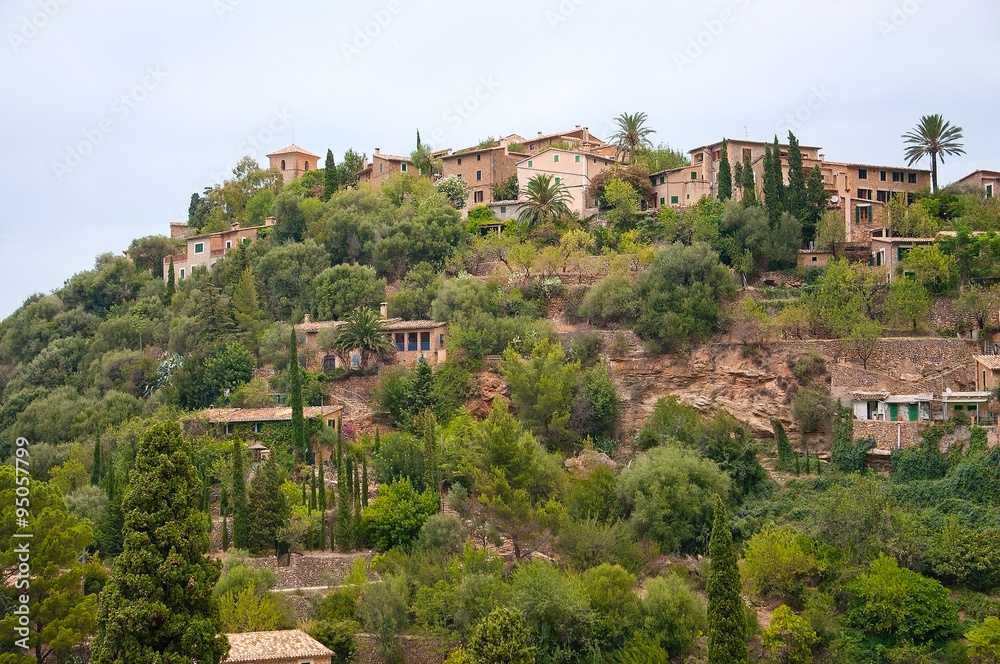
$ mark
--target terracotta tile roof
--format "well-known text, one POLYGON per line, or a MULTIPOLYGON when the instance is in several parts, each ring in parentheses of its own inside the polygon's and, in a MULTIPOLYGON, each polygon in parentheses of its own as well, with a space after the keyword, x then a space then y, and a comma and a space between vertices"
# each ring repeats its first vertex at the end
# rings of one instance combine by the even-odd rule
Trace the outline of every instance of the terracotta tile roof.
POLYGON ((289 630, 227 634, 231 648, 228 656, 222 662, 249 662, 316 657, 330 658, 334 653, 300 629, 289 630))
MULTIPOLYGON (((417 328, 438 327, 447 325, 444 321, 423 320, 411 321, 403 320, 399 318, 391 318, 383 321, 385 331, 396 331, 413 329, 417 328)), ((311 321, 313 322, 299 324, 295 326, 297 330, 308 333, 317 332, 324 329, 335 328, 343 324, 343 321, 311 321)))
POLYGON ((977 355, 973 358, 979 363, 991 370, 996 370, 1000 369, 1000 356, 996 355, 977 355))
MULTIPOLYGON (((291 421, 291 407, 273 407, 271 408, 214 408, 204 411, 209 421, 215 423, 269 422, 278 421, 291 421)), ((341 411, 341 407, 332 405, 319 407, 309 406, 303 408, 303 414, 304 418, 324 417, 341 411)))
POLYGON ((890 393, 884 390, 858 390, 851 393, 852 397, 856 400, 883 400, 889 397, 890 393))
POLYGON ((319 159, 319 156, 292 143, 291 145, 266 155, 268 157, 292 153, 299 153, 319 159))
POLYGON ((410 163, 412 159, 409 157, 380 153, 373 155, 373 158, 378 157, 388 161, 398 161, 410 163))

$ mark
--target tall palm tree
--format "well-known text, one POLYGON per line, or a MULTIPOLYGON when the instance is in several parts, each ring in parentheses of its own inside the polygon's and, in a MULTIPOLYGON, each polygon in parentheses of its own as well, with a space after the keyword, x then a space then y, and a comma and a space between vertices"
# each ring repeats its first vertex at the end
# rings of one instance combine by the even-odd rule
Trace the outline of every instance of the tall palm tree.
POLYGON ((926 155, 930 155, 931 161, 932 183, 932 192, 936 193, 938 189, 937 164, 938 157, 944 164, 944 155, 964 155, 963 143, 958 142, 963 138, 962 127, 952 126, 939 114, 921 116, 920 122, 914 129, 902 135, 908 145, 905 151, 905 155, 908 160, 908 165, 912 165, 926 155))
POLYGON ((337 329, 333 345, 335 351, 346 366, 350 366, 349 357, 354 351, 359 353, 359 370, 366 370, 371 358, 385 359, 392 355, 396 347, 385 330, 384 322, 379 313, 363 306, 354 310, 337 329))
POLYGON ((522 208, 518 216, 518 221, 526 225, 529 229, 553 219, 571 214, 567 203, 572 197, 565 185, 556 182, 552 176, 542 173, 531 178, 520 192, 522 208))
POLYGON ((626 163, 632 163, 637 152, 653 148, 653 144, 648 137, 656 132, 652 129, 644 126, 647 119, 646 113, 638 112, 633 114, 623 113, 615 119, 619 129, 611 137, 617 144, 617 151, 626 163))

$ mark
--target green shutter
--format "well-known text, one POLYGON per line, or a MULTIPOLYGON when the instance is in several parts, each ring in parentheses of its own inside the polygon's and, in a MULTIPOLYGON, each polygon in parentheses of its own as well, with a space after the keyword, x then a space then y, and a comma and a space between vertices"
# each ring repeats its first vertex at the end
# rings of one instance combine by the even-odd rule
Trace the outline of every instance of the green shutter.
POLYGON ((918 421, 918 405, 915 403, 912 404, 909 404, 908 409, 908 415, 909 421, 918 421))
POLYGON ((671 204, 678 204, 678 196, 670 196, 671 204))
POLYGON ((690 175, 690 179, 693 180, 697 180, 697 175, 698 175, 697 171, 691 171, 690 175))
POLYGON ((528 162, 528 168, 533 167, 533 162, 534 161, 530 160, 528 162))
POLYGON ((580 155, 576 155, 575 158, 575 162, 578 163, 582 160, 581 159, 580 155))
POLYGON ((665 203, 665 199, 666 198, 662 197, 660 199, 660 204, 662 207, 665 203))
POLYGON ((889 404, 889 408, 890 418, 891 421, 896 421, 898 418, 898 404, 893 403, 889 404))

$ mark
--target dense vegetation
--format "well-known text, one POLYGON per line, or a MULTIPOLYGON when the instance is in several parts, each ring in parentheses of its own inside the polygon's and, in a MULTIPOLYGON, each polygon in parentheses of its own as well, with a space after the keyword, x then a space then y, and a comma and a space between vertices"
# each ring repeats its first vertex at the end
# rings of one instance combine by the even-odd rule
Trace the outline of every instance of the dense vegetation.
MULTIPOLYGON (((922 328, 934 298, 949 298, 974 327, 987 328, 1000 300, 995 287, 1000 207, 974 192, 943 192, 889 204, 894 233, 957 232, 909 254, 891 287, 883 269, 836 259, 823 271, 799 272, 804 289, 746 289, 764 270, 794 271, 799 246, 812 239, 842 253, 837 221, 822 214, 813 174, 800 172, 783 184, 770 148, 761 189, 734 163, 726 192, 680 211, 647 212, 650 170, 678 166, 683 158, 667 147, 652 148, 638 114, 622 116, 619 147, 628 162, 594 182, 600 220, 569 215, 554 182, 520 183, 532 198, 530 212, 498 233, 480 234, 490 209, 473 208, 464 222, 456 207, 465 198, 416 175, 393 176, 381 188, 355 187, 356 152, 283 187, 280 176, 244 160, 227 182, 192 198, 190 224, 205 232, 276 218, 277 225, 231 251, 212 268, 164 282, 163 259, 179 249, 177 241, 157 236, 134 240, 127 259, 107 254, 52 294, 34 296, 0 325, 0 456, 12 464, 22 437, 30 443, 31 527, 45 537, 32 585, 32 651, 38 661, 71 662, 73 646, 95 635, 95 662, 171 656, 212 660, 224 649, 214 633, 294 627, 297 617, 272 574, 248 564, 248 556, 312 550, 378 550, 368 569, 360 556, 337 590, 316 601, 303 627, 349 662, 360 630, 376 635, 381 655, 398 659, 404 631, 439 636, 457 662, 682 661, 878 662, 995 661, 1000 649, 999 458, 977 426, 943 454, 938 430, 930 430, 922 447, 894 452, 890 476, 863 472, 867 442, 852 440, 850 413, 833 407, 822 357, 807 353, 798 359, 792 415, 801 432, 829 432, 833 441, 830 463, 793 444, 777 419, 774 444, 754 440, 748 427, 722 410, 707 416, 670 398, 661 401, 636 439, 621 441, 622 398, 604 358, 629 354, 624 328, 634 331, 651 352, 679 353, 726 332, 750 354, 771 338, 841 337, 865 366, 885 327, 922 328), (263 408, 284 394, 293 410, 328 402, 332 382, 377 371, 372 403, 382 427, 363 434, 303 420, 226 434, 199 414, 212 404, 263 408), (386 299, 392 316, 448 322, 448 362, 391 368, 375 309, 386 299), (358 371, 311 372, 300 367, 301 340, 291 327, 306 316, 346 323, 318 340, 327 353, 365 352, 358 371), (509 394, 479 418, 465 407, 489 355, 509 394), (547 314, 558 303, 568 318, 612 333, 557 334, 547 314), (153 636, 129 628, 123 606, 139 603, 153 636), (221 570, 204 558, 211 532, 226 553, 221 570), (251 437, 272 449, 271 461, 255 464, 247 446, 251 437), (743 598, 774 612, 764 630, 743 598), (184 510, 165 510, 165 496, 186 496, 184 510), (169 558, 177 574, 159 579, 156 570, 169 558)), ((0 467, 0 541, 5 569, 14 569, 16 478, 10 465, 0 467)), ((2 593, 2 664, 25 661, 13 649, 14 589, 2 593)))

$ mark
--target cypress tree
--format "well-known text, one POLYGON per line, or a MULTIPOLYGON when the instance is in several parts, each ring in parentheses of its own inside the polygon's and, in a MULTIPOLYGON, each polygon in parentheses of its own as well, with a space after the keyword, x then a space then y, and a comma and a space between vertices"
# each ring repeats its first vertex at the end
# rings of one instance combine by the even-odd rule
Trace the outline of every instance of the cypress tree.
POLYGON ((223 483, 220 490, 220 494, 219 509, 220 516, 226 516, 228 513, 229 504, 228 506, 228 494, 227 489, 224 483, 223 483))
POLYGON ((795 456, 794 471, 796 476, 799 476, 801 472, 800 461, 800 454, 796 451, 795 456))
POLYGON ((782 198, 783 190, 783 180, 780 151, 780 146, 765 146, 764 171, 764 202, 766 206, 771 227, 775 227, 779 222, 783 208, 782 198))
POLYGON ((815 238, 816 227, 826 208, 827 195, 821 172, 818 165, 810 171, 806 191, 806 201, 805 212, 803 220, 803 241, 807 243, 815 238))
POLYGON ((784 469, 788 469, 791 465, 794 452, 786 432, 780 420, 776 418, 771 418, 771 422, 773 427, 779 460, 779 465, 784 469))
POLYGON ((365 451, 362 456, 362 484, 361 499, 362 507, 365 508, 368 506, 368 492, 369 482, 368 473, 367 454, 365 451))
POLYGON ((227 517, 223 516, 222 531, 222 551, 225 552, 229 549, 229 536, 227 522, 227 517))
POLYGON ((191 461, 191 446, 183 437, 177 422, 165 422, 152 427, 142 435, 132 470, 132 481, 125 493, 123 508, 125 514, 123 550, 116 561, 98 602, 98 632, 91 645, 91 661, 95 664, 116 664, 122 662, 219 662, 228 650, 217 599, 212 596, 212 589, 220 575, 222 564, 205 556, 210 548, 210 529, 203 513, 195 508, 200 488, 197 473, 191 461))
POLYGON ((743 165, 741 160, 736 160, 733 166, 733 179, 734 187, 739 187, 742 191, 743 181, 743 165))
POLYGON ((728 155, 728 144, 726 139, 723 139, 721 151, 720 164, 718 174, 718 199, 721 201, 729 200, 732 196, 732 189, 733 183, 732 172, 728 155))
POLYGON ((338 428, 337 445, 337 475, 338 479, 337 488, 336 544, 340 551, 349 551, 351 544, 351 505, 350 490, 348 486, 348 476, 346 468, 346 461, 342 452, 342 442, 339 429, 338 428))
POLYGON ((364 545, 364 532, 362 527, 361 514, 361 499, 360 480, 361 476, 360 463, 356 460, 354 464, 354 516, 352 522, 353 530, 352 530, 354 545, 356 549, 361 549, 364 545))
POLYGON ((334 156, 331 149, 328 149, 325 160, 324 169, 324 189, 322 199, 324 202, 329 200, 332 195, 338 188, 338 172, 335 165, 334 156))
POLYGON ((117 476, 113 464, 109 463, 104 478, 104 487, 108 497, 108 503, 96 533, 95 538, 101 546, 104 554, 109 557, 114 557, 121 553, 123 545, 124 514, 122 510, 122 492, 117 481, 117 476))
POLYGON ((282 478, 276 460, 272 457, 261 466, 250 485, 250 491, 248 503, 248 510, 253 527, 249 540, 249 549, 256 554, 275 550, 278 531, 286 525, 291 513, 291 508, 281 488, 282 478))
POLYGON ((175 271, 173 259, 171 255, 169 262, 166 287, 165 299, 167 306, 171 303, 176 290, 175 279, 175 271))
POLYGON ((808 447, 805 451, 805 473, 806 475, 810 474, 811 470, 811 465, 810 460, 811 456, 808 447))
POLYGON ((305 506, 307 503, 307 499, 306 497, 308 480, 303 480, 301 487, 301 495, 300 506, 305 506))
POLYGON ((785 193, 785 210, 795 215, 798 219, 802 220, 806 197, 804 172, 801 152, 798 141, 794 134, 789 130, 788 165, 789 169, 788 180, 788 187, 785 193))
POLYGON ((435 428, 436 420, 432 411, 428 410, 424 412, 424 439, 423 443, 424 477, 425 487, 439 494, 439 485, 438 462, 436 446, 435 428))
POLYGON ((232 533, 232 543, 235 548, 246 550, 249 545, 249 516, 246 492, 246 481, 244 469, 242 443, 234 439, 232 455, 232 514, 233 518, 232 533))
POLYGON ((318 460, 317 462, 319 467, 318 472, 319 473, 318 482, 319 487, 318 492, 318 507, 320 511, 325 513, 327 508, 326 493, 324 467, 324 462, 322 452, 322 447, 320 446, 318 450, 318 460))
POLYGON ((728 522, 726 509, 720 497, 716 495, 714 520, 709 545, 710 567, 707 581, 708 607, 708 664, 747 664, 749 660, 746 638, 747 627, 744 603, 740 595, 742 587, 732 535, 728 522))
POLYGON ((743 180, 742 185, 742 201, 745 206, 753 206, 758 204, 754 172, 752 167, 749 153, 744 153, 743 157, 742 176, 743 180))
POLYGON ((91 476, 90 481, 90 485, 99 486, 102 476, 103 466, 103 459, 102 446, 99 436, 95 443, 93 455, 91 476))
POLYGON ((316 481, 315 473, 311 467, 310 470, 310 491, 309 514, 318 508, 316 481))
POLYGON ((293 326, 290 334, 289 357, 289 404, 291 408, 292 444, 294 454, 297 460, 305 460, 306 454, 305 425, 304 425, 301 369, 297 355, 297 334, 293 326))

